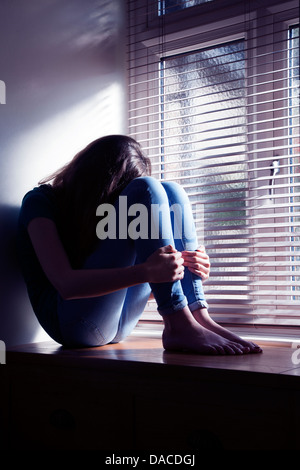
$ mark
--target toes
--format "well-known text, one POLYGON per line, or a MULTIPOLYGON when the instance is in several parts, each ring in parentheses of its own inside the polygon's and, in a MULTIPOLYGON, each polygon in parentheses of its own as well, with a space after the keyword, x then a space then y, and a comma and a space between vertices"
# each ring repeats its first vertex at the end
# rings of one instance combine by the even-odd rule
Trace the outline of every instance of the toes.
POLYGON ((221 355, 239 355, 248 354, 251 352, 258 352, 262 350, 259 347, 253 348, 252 349, 250 345, 243 345, 239 343, 233 342, 229 342, 222 344, 214 345, 214 348, 216 352, 216 354, 221 355))
POLYGON ((244 349, 238 346, 234 346, 235 353, 238 355, 242 355, 246 353, 245 352, 244 349))
POLYGON ((226 353, 230 355, 236 355, 237 353, 237 351, 231 346, 229 345, 227 345, 223 347, 226 353))
POLYGON ((249 352, 253 353, 257 353, 262 352, 262 349, 256 344, 252 342, 248 341, 244 343, 243 342, 243 346, 247 347, 249 350, 249 352))
POLYGON ((251 349, 250 347, 239 343, 233 342, 231 342, 230 345, 233 350, 237 353, 235 354, 243 355, 241 354, 246 354, 250 353, 251 349))
POLYGON ((231 346, 231 347, 235 352, 235 354, 240 355, 244 354, 245 353, 244 348, 240 345, 236 343, 232 343, 231 346))
POLYGON ((211 355, 218 355, 218 352, 214 346, 207 346, 203 348, 203 352, 206 354, 211 355))
POLYGON ((260 353, 262 352, 262 348, 254 343, 251 343, 251 351, 255 353, 260 353))
POLYGON ((256 344, 252 342, 248 342, 247 345, 249 349, 249 352, 254 353, 258 353, 262 352, 262 349, 256 344))
POLYGON ((219 345, 215 345, 214 347, 218 354, 219 355, 224 355, 226 354, 224 350, 223 346, 219 345))
POLYGON ((232 343, 227 343, 225 344, 219 345, 215 345, 215 349, 216 349, 219 355, 232 355, 243 354, 243 352, 239 345, 232 343))

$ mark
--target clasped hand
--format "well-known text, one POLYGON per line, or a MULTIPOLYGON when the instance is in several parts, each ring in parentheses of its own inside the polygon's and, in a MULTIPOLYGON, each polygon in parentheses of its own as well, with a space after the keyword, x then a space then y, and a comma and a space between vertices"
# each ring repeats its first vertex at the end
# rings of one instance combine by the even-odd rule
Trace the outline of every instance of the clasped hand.
POLYGON ((170 245, 157 249, 147 260, 146 265, 149 275, 149 282, 157 283, 162 282, 170 282, 183 279, 185 267, 187 268, 193 273, 199 276, 204 281, 209 277, 210 267, 209 258, 203 246, 200 246, 196 251, 185 251, 179 252, 171 245, 170 245))
POLYGON ((183 251, 182 254, 184 261, 183 265, 187 267, 190 271, 202 278, 203 281, 209 278, 210 270, 210 264, 209 257, 206 252, 204 246, 200 246, 197 250, 193 251, 183 251))

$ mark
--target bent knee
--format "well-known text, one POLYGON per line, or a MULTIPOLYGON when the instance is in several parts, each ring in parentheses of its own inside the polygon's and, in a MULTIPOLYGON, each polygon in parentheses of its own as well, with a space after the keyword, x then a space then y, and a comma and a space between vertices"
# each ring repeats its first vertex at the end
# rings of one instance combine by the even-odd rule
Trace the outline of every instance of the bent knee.
POLYGON ((169 199, 173 201, 186 202, 188 202, 188 196, 184 188, 179 183, 172 181, 164 181, 161 183, 164 189, 167 194, 169 199))
POLYGON ((162 190, 163 188, 161 183, 155 178, 151 176, 142 176, 136 178, 129 183, 130 186, 136 186, 144 188, 149 188, 155 190, 162 190))
POLYGON ((146 195, 150 196, 149 201, 157 203, 167 202, 166 192, 163 187, 160 181, 159 181, 153 177, 149 176, 144 176, 133 179, 127 186, 124 191, 124 194, 134 194, 135 196, 139 196, 146 195))
POLYGON ((174 181, 162 181, 162 186, 167 190, 175 192, 184 192, 185 194, 185 188, 184 190, 183 186, 178 183, 174 181))

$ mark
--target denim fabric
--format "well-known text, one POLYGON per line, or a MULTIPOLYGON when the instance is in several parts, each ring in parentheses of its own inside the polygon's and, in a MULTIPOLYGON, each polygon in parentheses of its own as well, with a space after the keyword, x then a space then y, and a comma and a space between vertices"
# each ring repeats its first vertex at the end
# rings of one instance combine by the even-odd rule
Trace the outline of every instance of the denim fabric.
MULTIPOLYGON (((188 304, 192 310, 201 307, 207 307, 204 296, 201 279, 186 268, 183 280, 165 283, 142 284, 98 297, 85 299, 68 300, 58 299, 58 314, 61 332, 64 344, 74 346, 95 346, 120 341, 130 334, 140 318, 152 289, 157 305, 158 310, 161 315, 170 315, 188 304)), ((160 247, 172 244, 178 250, 194 250, 198 247, 192 214, 187 195, 181 186, 175 183, 165 182, 161 183, 152 177, 141 177, 132 181, 119 196, 126 196, 127 208, 135 204, 143 204, 147 209, 148 232, 147 237, 134 239, 124 236, 124 227, 120 227, 125 215, 120 197, 115 206, 117 235, 122 232, 122 236, 100 240, 95 250, 88 258, 85 263, 84 268, 105 268, 124 267, 144 262, 150 255, 160 247), (180 219, 180 209, 173 218, 169 208, 174 204, 178 204, 184 211, 184 221, 186 225, 181 237, 173 237, 181 232, 175 229, 182 223, 180 219), (159 227, 153 227, 153 219, 150 212, 153 207, 160 207, 160 216, 159 227), (156 233, 161 230, 162 221, 166 232, 154 237, 151 228, 156 233), (189 234, 189 238, 185 238, 185 231, 189 234)), ((128 225, 136 217, 130 216, 127 221, 128 225)))

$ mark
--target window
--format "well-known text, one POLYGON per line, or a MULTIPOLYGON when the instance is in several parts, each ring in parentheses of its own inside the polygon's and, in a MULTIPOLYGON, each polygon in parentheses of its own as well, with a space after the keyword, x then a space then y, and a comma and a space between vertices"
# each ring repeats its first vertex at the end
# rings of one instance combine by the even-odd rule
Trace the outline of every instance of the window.
POLYGON ((158 3, 158 14, 161 15, 175 12, 180 10, 211 1, 213 0, 159 0, 158 3))
MULTIPOLYGON (((204 243, 211 259, 211 277, 204 285, 211 313, 217 321, 247 332, 252 331, 273 334, 296 334, 300 325, 300 264, 299 163, 299 10, 298 3, 292 1, 287 4, 273 0, 239 2, 224 0, 215 0, 211 2, 165 2, 128 0, 129 27, 128 64, 129 86, 129 133, 140 142, 152 160, 153 175, 159 179, 175 180, 184 186, 190 198, 197 226, 199 242, 204 243)), ((155 313, 155 305, 149 304, 143 317, 145 321, 161 319, 155 313)))

